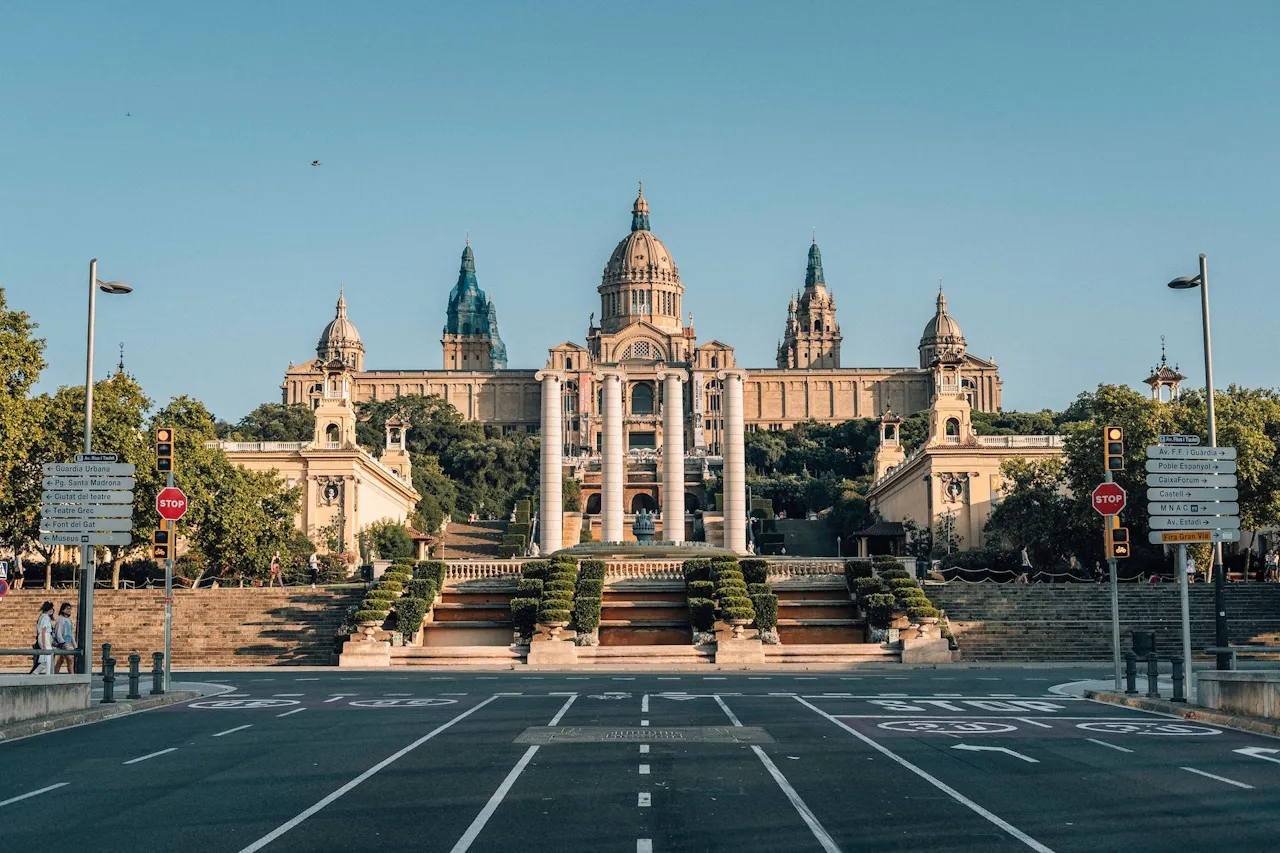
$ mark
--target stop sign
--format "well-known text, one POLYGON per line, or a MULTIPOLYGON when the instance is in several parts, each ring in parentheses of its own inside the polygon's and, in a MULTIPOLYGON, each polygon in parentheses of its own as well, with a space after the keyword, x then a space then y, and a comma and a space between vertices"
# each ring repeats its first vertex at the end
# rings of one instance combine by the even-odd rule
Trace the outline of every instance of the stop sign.
POLYGON ((1092 503, 1095 510, 1104 516, 1117 515, 1126 507, 1126 492, 1118 485, 1114 483, 1102 483, 1096 487, 1092 494, 1092 503))
POLYGON ((175 487, 166 487, 159 492, 156 499, 156 508, 161 517, 167 520, 175 521, 179 519, 185 514, 188 504, 186 495, 179 489, 175 487))

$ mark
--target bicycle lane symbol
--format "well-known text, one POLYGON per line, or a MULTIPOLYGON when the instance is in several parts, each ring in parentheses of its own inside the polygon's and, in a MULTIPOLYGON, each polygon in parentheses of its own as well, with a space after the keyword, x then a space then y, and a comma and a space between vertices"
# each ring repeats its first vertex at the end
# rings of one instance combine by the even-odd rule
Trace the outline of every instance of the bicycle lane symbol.
POLYGON ((194 708, 219 710, 228 709, 268 709, 281 708, 300 704, 299 700, 287 699, 259 699, 246 698, 242 699, 219 699, 198 701, 190 703, 188 707, 194 708))

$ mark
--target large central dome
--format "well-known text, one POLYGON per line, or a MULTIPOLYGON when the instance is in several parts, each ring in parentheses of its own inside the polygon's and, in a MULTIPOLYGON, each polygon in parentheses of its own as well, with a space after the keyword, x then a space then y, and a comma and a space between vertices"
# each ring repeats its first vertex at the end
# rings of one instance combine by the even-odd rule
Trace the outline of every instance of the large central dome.
POLYGON ((638 322, 645 322, 665 330, 678 331, 682 326, 680 319, 683 288, 680 282, 679 271, 665 245, 650 230, 649 209, 642 186, 633 205, 631 231, 616 247, 604 269, 599 290, 602 299, 601 330, 611 333, 638 322))

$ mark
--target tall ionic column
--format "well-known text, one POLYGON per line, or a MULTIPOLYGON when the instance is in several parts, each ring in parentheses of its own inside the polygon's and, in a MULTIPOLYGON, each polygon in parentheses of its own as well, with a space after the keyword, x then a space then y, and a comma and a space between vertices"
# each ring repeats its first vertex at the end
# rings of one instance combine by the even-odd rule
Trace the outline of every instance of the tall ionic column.
POLYGON ((563 371, 543 370, 535 373, 535 379, 541 383, 541 427, 539 541, 541 555, 546 556, 563 548, 562 536, 563 508, 562 480, 563 472, 562 386, 565 378, 563 371))
POLYGON ((625 467, 624 463, 622 385, 626 375, 620 370, 612 369, 597 372, 597 380, 603 383, 602 442, 602 501, 601 505, 602 521, 602 542, 618 542, 623 540, 623 527, 624 515, 623 506, 625 467))
POLYGON ((684 431, 683 398, 684 371, 664 367, 657 372, 657 378, 664 382, 663 405, 663 432, 662 509, 663 539, 675 542, 683 542, 685 516, 684 505, 684 431))
POLYGON ((723 474, 725 547, 739 554, 746 553, 746 514, 743 386, 747 371, 736 369, 719 371, 717 377, 723 382, 724 429, 723 474))

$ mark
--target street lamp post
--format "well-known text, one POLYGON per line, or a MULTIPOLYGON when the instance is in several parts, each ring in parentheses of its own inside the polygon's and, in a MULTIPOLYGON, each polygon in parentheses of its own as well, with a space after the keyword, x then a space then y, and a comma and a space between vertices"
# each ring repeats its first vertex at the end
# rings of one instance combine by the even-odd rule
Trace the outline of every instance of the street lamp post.
MULTIPOLYGON (((1181 277, 1168 283, 1168 287, 1177 290, 1200 287, 1205 365, 1208 440, 1210 447, 1216 447, 1216 419, 1213 380, 1209 301, 1206 254, 1200 253, 1199 258, 1199 274, 1193 277, 1181 277)), ((1212 569, 1215 599, 1215 645, 1225 648, 1230 644, 1225 603, 1225 573, 1223 569, 1221 543, 1214 543, 1212 569)), ((1217 669, 1222 670, 1230 668, 1230 655, 1218 654, 1217 659, 1217 669)))
MULTIPOLYGON (((93 369, 95 324, 96 318, 96 293, 100 289, 105 293, 113 295, 123 295, 131 292, 132 288, 123 282, 116 281, 104 282, 97 279, 97 260, 93 258, 90 262, 86 362, 86 393, 83 438, 84 453, 92 454, 93 369)), ((82 653, 81 664, 83 674, 92 674, 93 644, 93 631, 92 626, 94 585, 96 573, 94 545, 82 545, 79 600, 78 643, 82 653)))

